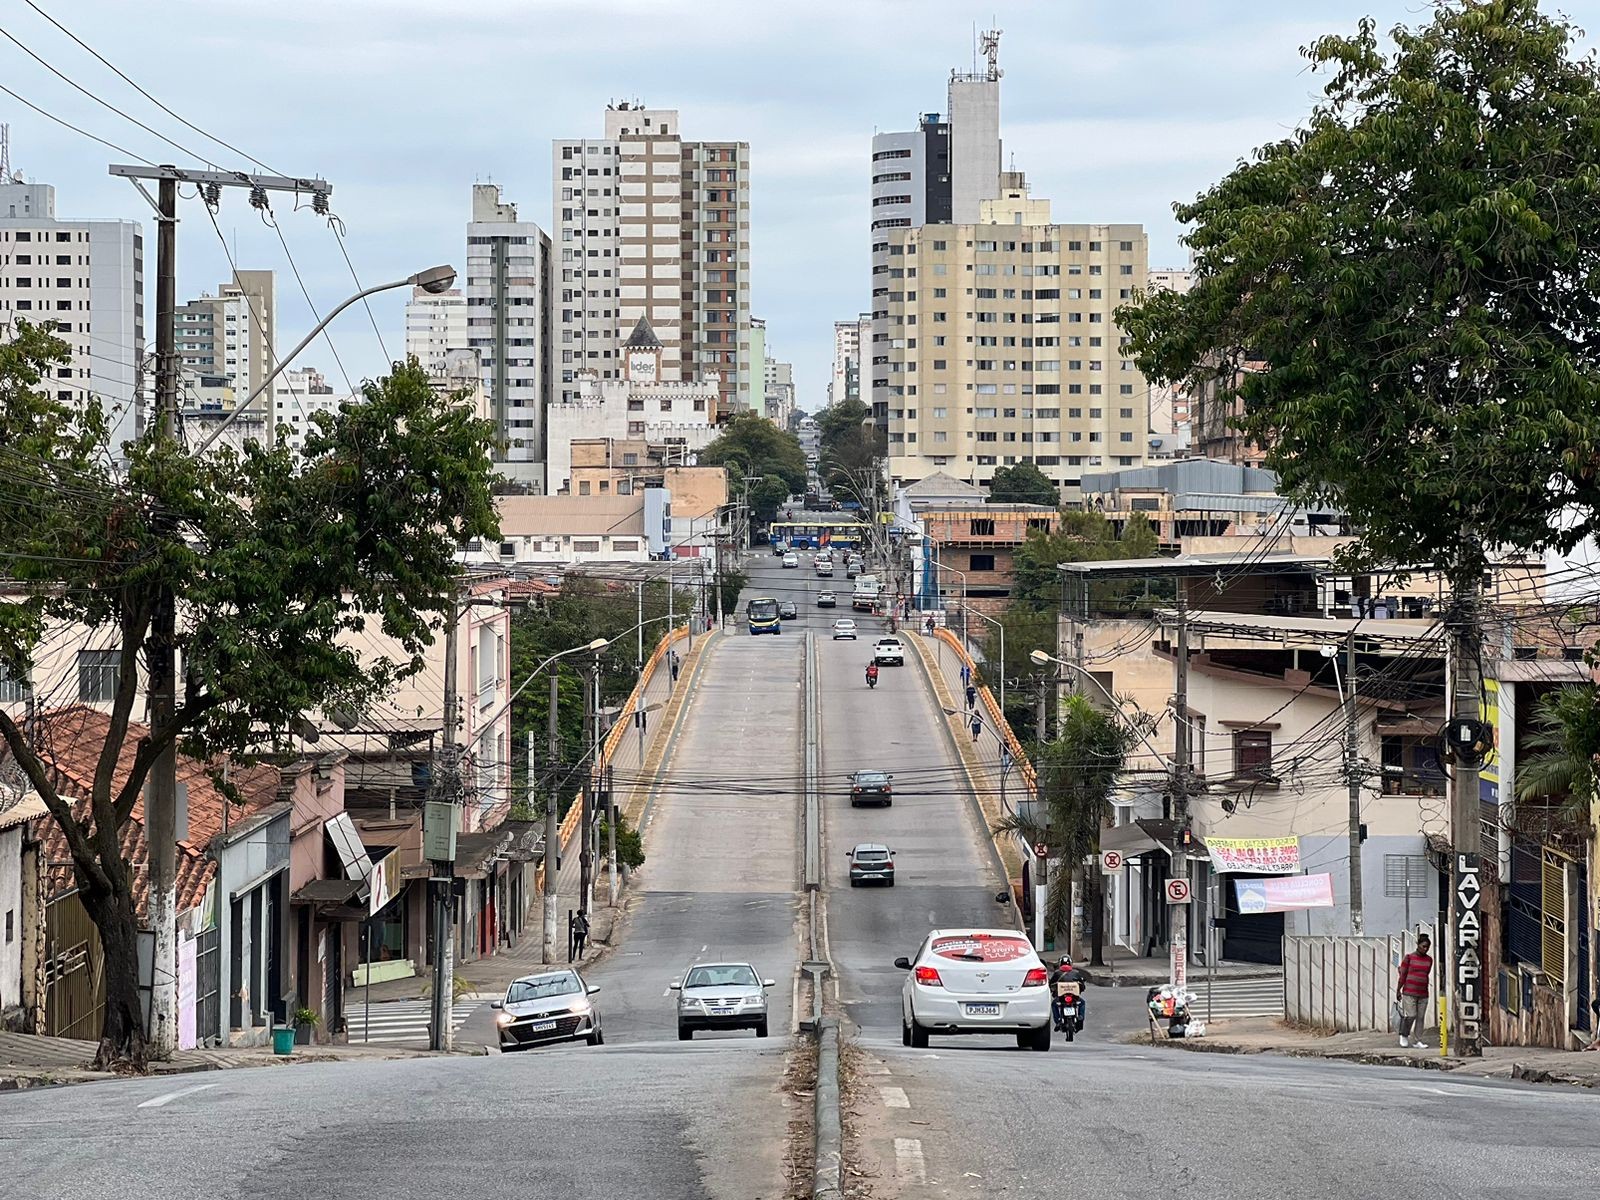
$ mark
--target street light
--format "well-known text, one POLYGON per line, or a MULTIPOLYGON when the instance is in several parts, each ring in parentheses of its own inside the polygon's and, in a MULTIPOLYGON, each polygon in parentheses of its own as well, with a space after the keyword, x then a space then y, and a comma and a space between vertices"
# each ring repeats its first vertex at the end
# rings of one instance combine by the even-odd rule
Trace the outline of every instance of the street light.
POLYGON ((448 289, 455 280, 456 274, 454 268, 448 265, 440 265, 416 273, 404 279, 378 285, 359 291, 342 302, 328 313, 288 354, 281 357, 274 367, 250 393, 247 398, 222 420, 198 448, 196 453, 204 453, 220 436, 289 365, 339 314, 354 303, 377 293, 407 286, 419 287, 430 294, 438 294, 448 289))
POLYGON ((1139 738, 1159 762, 1167 763, 1165 756, 1151 743, 1143 728, 1125 713, 1116 697, 1088 670, 1076 663, 1060 659, 1041 649, 1034 649, 1029 656, 1031 662, 1038 666, 1053 664, 1069 669, 1088 679, 1109 700, 1113 711, 1139 738))
POLYGON ((1002 715, 1005 711, 1006 682, 1005 678, 1006 666, 1005 643, 1005 629, 1002 622, 970 608, 964 602, 962 606, 964 611, 981 619, 996 627, 999 632, 1000 655, 999 674, 999 702, 1002 715))

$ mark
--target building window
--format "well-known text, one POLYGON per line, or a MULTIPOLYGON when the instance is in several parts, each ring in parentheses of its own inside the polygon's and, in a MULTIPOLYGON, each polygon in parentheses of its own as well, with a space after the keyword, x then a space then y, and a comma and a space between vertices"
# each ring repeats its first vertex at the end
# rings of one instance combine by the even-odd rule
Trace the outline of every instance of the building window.
POLYGON ((120 677, 120 649, 79 651, 77 657, 79 701, 89 703, 105 703, 114 700, 120 677))
POLYGON ((23 681, 13 679, 8 670, 0 664, 0 703, 7 703, 20 702, 26 698, 27 686, 23 681))
POLYGON ((972 518, 969 523, 969 536, 994 536, 996 531, 994 518, 972 518))
POLYGON ((589 540, 575 539, 573 543, 573 550, 577 553, 598 553, 600 549, 600 542, 597 540, 589 540))
POLYGON ((1233 735, 1234 761, 1234 775, 1238 778, 1265 778, 1271 774, 1272 756, 1272 736, 1270 730, 1240 730, 1233 735))
POLYGON ((995 554, 970 554, 968 570, 975 571, 993 571, 995 567, 995 554))

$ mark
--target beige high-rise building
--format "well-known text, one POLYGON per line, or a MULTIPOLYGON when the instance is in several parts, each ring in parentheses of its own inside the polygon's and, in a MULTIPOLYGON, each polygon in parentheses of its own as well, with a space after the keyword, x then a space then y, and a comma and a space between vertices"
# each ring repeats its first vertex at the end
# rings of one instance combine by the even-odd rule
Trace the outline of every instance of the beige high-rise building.
POLYGON ((579 371, 593 371, 601 380, 624 378, 623 343, 642 317, 661 340, 663 379, 686 382, 717 374, 722 381, 721 413, 761 405, 763 361, 750 353, 749 144, 731 141, 687 141, 680 137, 678 112, 623 103, 607 106, 603 139, 556 140, 553 152, 553 194, 559 279, 552 281, 556 322, 555 395, 558 400, 577 399, 579 371))
POLYGON ((939 471, 979 485, 987 485, 998 467, 1032 463, 1074 500, 1083 471, 1145 463, 1148 419, 1146 384, 1127 353, 1114 311, 1147 283, 1147 236, 1139 224, 1055 224, 1047 200, 1031 198, 1020 172, 1001 177, 998 199, 983 201, 977 224, 937 224, 888 231, 888 292, 877 305, 885 338, 875 343, 887 392, 889 471, 896 483, 909 484, 939 471))

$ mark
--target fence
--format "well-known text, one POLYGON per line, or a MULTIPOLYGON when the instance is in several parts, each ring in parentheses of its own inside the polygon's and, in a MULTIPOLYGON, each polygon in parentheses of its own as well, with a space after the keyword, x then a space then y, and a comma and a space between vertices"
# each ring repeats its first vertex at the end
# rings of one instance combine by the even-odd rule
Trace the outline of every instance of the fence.
MULTIPOLYGON (((1391 1028, 1398 965, 1402 956, 1414 948, 1418 935, 1434 936, 1432 925, 1417 925, 1412 931, 1380 937, 1290 936, 1283 939, 1284 987, 1284 1013, 1287 1020, 1316 1028, 1344 1032, 1363 1030, 1385 1031, 1391 1028)), ((1437 1027, 1437 1009, 1431 998, 1421 1022, 1426 1029, 1437 1027)), ((1436 957, 1433 996, 1437 997, 1442 968, 1436 957)))

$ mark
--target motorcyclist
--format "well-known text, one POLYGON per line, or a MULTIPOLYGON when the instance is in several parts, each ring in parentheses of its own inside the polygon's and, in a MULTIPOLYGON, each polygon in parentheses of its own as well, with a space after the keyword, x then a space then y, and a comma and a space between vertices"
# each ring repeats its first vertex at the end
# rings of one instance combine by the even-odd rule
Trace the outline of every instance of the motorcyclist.
POLYGON ((1057 985, 1064 982, 1076 983, 1080 986, 1077 995, 1078 1011, 1076 1026, 1081 1029, 1086 1019, 1086 990, 1089 977, 1087 973, 1075 965, 1070 954, 1063 954, 1058 963, 1049 976, 1049 984, 1052 996, 1052 1014, 1053 1024, 1059 1027, 1063 1019, 1060 996, 1057 985))
POLYGON ((879 668, 876 662, 869 662, 865 669, 866 680, 870 686, 875 685, 878 678, 879 668))

